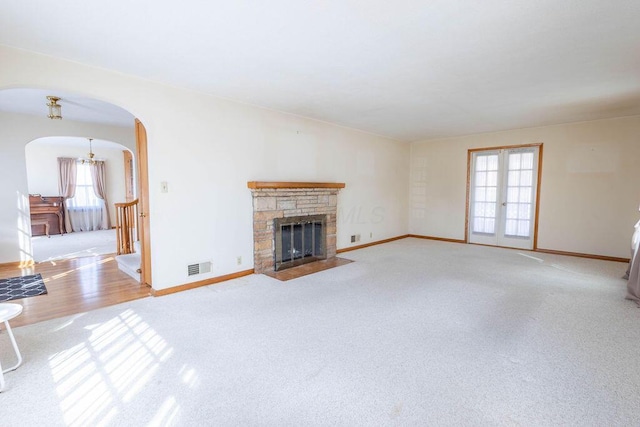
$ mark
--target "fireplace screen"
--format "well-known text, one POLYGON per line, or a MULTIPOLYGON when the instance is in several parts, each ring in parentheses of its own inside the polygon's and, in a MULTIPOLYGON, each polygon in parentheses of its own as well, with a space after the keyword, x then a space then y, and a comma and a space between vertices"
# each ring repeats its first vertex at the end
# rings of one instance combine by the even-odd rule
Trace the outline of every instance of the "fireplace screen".
POLYGON ((326 259, 326 215, 311 215, 305 216, 278 218, 274 219, 275 245, 275 269, 276 271, 321 259, 326 259))

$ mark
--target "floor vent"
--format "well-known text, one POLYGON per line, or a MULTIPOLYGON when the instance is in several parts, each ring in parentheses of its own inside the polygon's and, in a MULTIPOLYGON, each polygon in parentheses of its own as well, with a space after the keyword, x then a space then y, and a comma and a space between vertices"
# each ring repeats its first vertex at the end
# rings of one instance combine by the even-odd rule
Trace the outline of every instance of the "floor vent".
POLYGON ((199 274, 208 273, 212 271, 212 263, 210 262, 202 262, 204 263, 199 263, 188 265, 188 276, 198 275, 199 274))

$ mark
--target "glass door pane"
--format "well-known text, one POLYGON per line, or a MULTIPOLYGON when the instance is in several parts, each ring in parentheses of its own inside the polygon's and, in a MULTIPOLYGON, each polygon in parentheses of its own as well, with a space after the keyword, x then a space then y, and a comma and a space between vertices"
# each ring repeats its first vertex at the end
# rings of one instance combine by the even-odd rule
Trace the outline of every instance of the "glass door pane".
POLYGON ((515 237, 523 237, 527 238, 531 237, 532 210, 533 206, 532 199, 533 185, 532 187, 533 171, 533 153, 508 153, 507 193, 506 204, 507 211, 506 220, 505 235, 515 237))
POLYGON ((469 229, 468 242, 528 249, 533 248, 535 206, 538 166, 538 147, 524 147, 511 149, 491 150, 474 152, 472 157, 469 202, 469 229))
POLYGON ((500 156, 498 151, 475 152, 472 159, 473 164, 472 169, 470 203, 470 241, 474 243, 491 244, 495 244, 497 230, 499 223, 499 217, 498 203, 500 188, 499 169, 500 171, 500 156))
POLYGON ((498 155, 482 155, 477 158, 474 210, 473 232, 478 233, 495 234, 496 204, 497 200, 498 176, 498 155))

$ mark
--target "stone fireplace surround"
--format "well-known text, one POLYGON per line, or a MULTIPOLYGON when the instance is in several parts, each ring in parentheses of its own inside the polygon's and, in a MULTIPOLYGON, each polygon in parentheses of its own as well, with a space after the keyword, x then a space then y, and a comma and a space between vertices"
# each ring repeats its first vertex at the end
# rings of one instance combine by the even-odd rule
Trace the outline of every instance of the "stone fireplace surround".
POLYGON ((326 228, 326 251, 327 259, 335 258, 337 247, 336 235, 337 195, 339 190, 345 187, 345 183, 297 182, 276 182, 250 181, 247 186, 252 190, 253 202, 254 259, 254 269, 257 274, 274 271, 275 264, 274 257, 274 218, 314 215, 327 215, 326 228))

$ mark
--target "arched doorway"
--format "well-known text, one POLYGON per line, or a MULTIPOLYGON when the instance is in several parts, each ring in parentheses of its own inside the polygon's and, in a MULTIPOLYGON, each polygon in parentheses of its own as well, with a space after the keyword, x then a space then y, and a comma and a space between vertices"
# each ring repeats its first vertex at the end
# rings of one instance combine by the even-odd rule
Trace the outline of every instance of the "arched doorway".
MULTIPOLYGON (((6 169, 8 186, 0 191, 0 201, 7 202, 7 206, 18 206, 15 211, 9 210, 4 217, 0 216, 0 277, 16 273, 12 276, 28 274, 44 267, 37 264, 29 269, 24 268, 33 259, 30 246, 31 228, 28 220, 29 214, 27 168, 26 163, 25 144, 40 138, 63 135, 74 138, 92 137, 98 140, 117 141, 134 153, 138 153, 137 139, 144 131, 144 127, 127 111, 114 105, 75 94, 36 89, 0 89, 0 119, 5 123, 11 123, 11 128, 4 126, 5 131, 0 131, 0 150, 4 158, 2 166, 11 165, 6 169), (46 95, 54 95, 61 98, 63 120, 47 119, 46 95)), ((46 274, 68 278, 75 275, 80 284, 74 297, 76 304, 83 294, 90 294, 91 301, 77 305, 69 309, 53 310, 49 306, 47 318, 54 317, 121 302, 112 295, 102 303, 95 291, 100 289, 100 282, 118 274, 117 268, 104 268, 115 264, 112 259, 107 260, 103 259, 95 263, 95 269, 102 269, 96 274, 84 274, 94 268, 83 265, 62 267, 63 271, 54 272, 48 269, 46 274)), ((25 305, 24 323, 32 323, 27 309, 37 306, 35 297, 17 301, 25 305)), ((148 189, 137 186, 138 196, 147 199, 148 189)), ((144 159, 135 159, 146 168, 146 141, 145 137, 144 159)), ((143 286, 143 292, 136 292, 136 298, 143 294, 148 295, 149 287, 143 286)), ((147 273, 145 283, 150 284, 150 272, 147 273)), ((149 244, 148 226, 145 244, 149 244)), ((47 294, 50 301, 53 292, 47 294)), ((60 267, 61 263, 57 262, 55 267, 60 267)), ((138 282, 133 283, 140 289, 138 282)), ((36 321, 45 319, 37 317, 36 321)), ((131 299, 131 294, 125 298, 131 299)))
POLYGON ((116 213, 115 204, 127 201, 129 191, 135 198, 136 184, 134 174, 127 168, 129 159, 134 156, 130 149, 116 142, 91 138, 77 137, 51 136, 37 139, 28 143, 25 148, 28 188, 31 211, 30 217, 31 227, 32 256, 35 262, 51 261, 116 253, 116 213), (83 203, 89 206, 75 207, 64 212, 61 207, 47 208, 47 201, 53 200, 54 205, 59 196, 59 180, 58 159, 73 159, 81 181, 75 184, 80 188, 67 203, 76 205, 83 203), (91 162, 102 163, 101 171, 104 175, 105 200, 98 198, 93 188, 93 177, 89 168, 93 166, 91 162), (61 224, 64 213, 68 217, 71 230, 67 230, 65 224, 61 224), (42 213, 34 213, 34 205, 42 207, 42 213))

